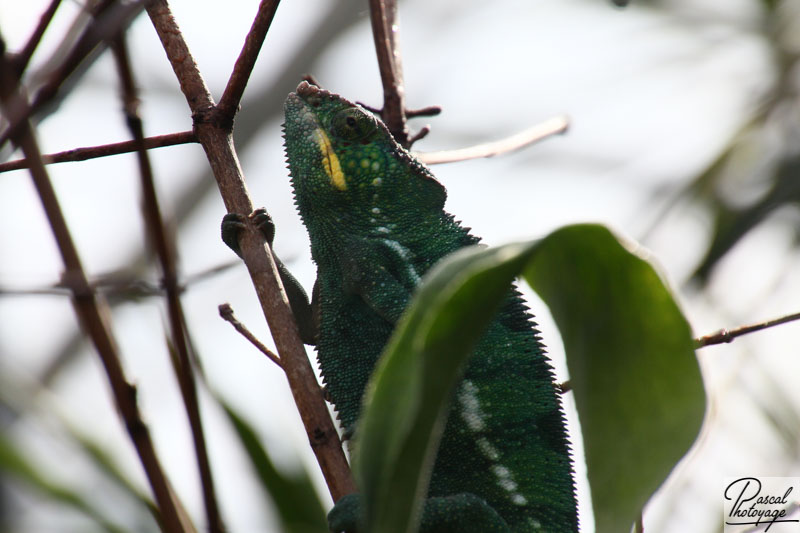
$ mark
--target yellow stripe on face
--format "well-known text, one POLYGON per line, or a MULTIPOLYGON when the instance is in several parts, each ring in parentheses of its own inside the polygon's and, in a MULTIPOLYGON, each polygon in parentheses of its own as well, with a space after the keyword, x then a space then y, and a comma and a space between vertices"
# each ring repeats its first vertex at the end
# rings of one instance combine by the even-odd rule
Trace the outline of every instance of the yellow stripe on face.
POLYGON ((323 167, 333 186, 340 190, 346 190, 347 188, 345 176, 338 158, 334 151, 330 141, 326 133, 321 129, 317 127, 315 134, 322 156, 323 167))

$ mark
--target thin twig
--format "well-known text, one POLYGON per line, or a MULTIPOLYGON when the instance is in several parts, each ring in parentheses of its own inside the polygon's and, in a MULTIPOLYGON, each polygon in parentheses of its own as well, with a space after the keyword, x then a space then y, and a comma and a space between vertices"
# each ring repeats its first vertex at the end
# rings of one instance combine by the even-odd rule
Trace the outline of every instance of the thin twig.
MULTIPOLYGON (((89 147, 81 147, 42 156, 42 160, 46 164, 81 161, 137 151, 139 147, 139 141, 126 141, 89 147)), ((193 131, 182 132, 142 138, 142 144, 145 150, 164 147, 198 142, 193 131)), ((0 173, 15 170, 29 168, 28 160, 24 159, 17 160, 0 163, 0 173)))
POLYGON ((471 159, 491 157, 511 152, 541 141, 554 135, 564 133, 567 129, 569 124, 567 118, 562 115, 548 120, 509 137, 497 141, 460 149, 431 152, 414 152, 415 157, 424 163, 430 165, 462 161, 471 159))
POLYGON ((279 0, 261 0, 258 11, 239 56, 235 64, 230 78, 217 106, 217 111, 224 120, 228 120, 232 123, 234 117, 266 36, 279 4, 279 0))
MULTIPOLYGON (((119 301, 128 301, 145 297, 162 297, 164 293, 163 285, 134 278, 112 277, 90 282, 93 291, 109 299, 114 298, 119 301)), ((61 282, 47 286, 24 288, 6 288, 0 285, 0 297, 7 296, 71 296, 71 290, 61 282)))
MULTIPOLYGON (((289 385, 312 447, 334 501, 356 490, 336 429, 331 418, 303 345, 271 253, 258 230, 248 222, 248 231, 243 232, 240 239, 240 248, 277 347, 289 385)), ((214 102, 197 67, 165 0, 151 0, 146 8, 192 112, 198 139, 205 151, 228 212, 246 215, 252 213, 253 208, 233 144, 230 129, 223 129, 224 124, 209 120, 215 112, 214 102)))
MULTIPOLYGON (((109 303, 134 300, 140 298, 161 297, 166 293, 163 283, 145 280, 134 275, 129 275, 124 271, 116 271, 95 277, 90 283, 95 292, 101 293, 111 301, 109 303)), ((61 283, 57 283, 46 286, 23 288, 6 288, 0 285, 0 296, 70 296, 70 290, 61 283)), ((181 292, 218 274, 241 265, 240 259, 223 263, 204 269, 193 274, 184 275, 183 281, 178 288, 181 292)))
MULTIPOLYGON (((74 307, 85 330, 95 346, 106 372, 116 404, 148 478, 160 512, 162 528, 169 533, 178 533, 194 531, 170 485, 158 459, 149 431, 138 410, 136 388, 127 381, 120 360, 117 347, 108 324, 108 308, 94 294, 82 267, 81 262, 45 167, 41 159, 40 152, 28 121, 24 119, 15 130, 13 140, 31 163, 31 174, 50 224, 65 266, 64 280, 72 290, 74 307)), ((9 102, 20 102, 15 73, 4 52, 4 44, 0 41, 0 97, 7 113, 9 102)))
POLYGON ((737 337, 790 322, 800 320, 800 313, 795 313, 778 318, 755 324, 738 327, 731 330, 723 329, 715 333, 703 336, 695 339, 695 347, 699 349, 707 346, 732 342, 737 337))
POLYGON ((432 105, 417 109, 406 110, 406 118, 412 118, 427 116, 435 116, 439 115, 442 111, 441 106, 436 105, 432 105))
POLYGON ((225 529, 217 501, 197 394, 194 370, 190 356, 185 317, 180 298, 181 288, 179 284, 174 233, 169 232, 161 212, 155 187, 152 167, 148 152, 144 145, 143 123, 139 114, 139 100, 128 48, 123 34, 111 45, 122 87, 123 106, 127 125, 138 147, 137 152, 143 198, 143 212, 150 243, 155 249, 162 273, 171 334, 171 342, 175 349, 176 361, 175 370, 190 426, 201 483, 208 530, 212 533, 222 533, 225 529))
POLYGON ((425 125, 415 134, 410 137, 408 141, 409 147, 414 145, 413 144, 417 141, 427 136, 430 132, 430 126, 425 125))
POLYGON ((228 322, 243 336, 260 351, 268 357, 273 362, 280 367, 283 368, 280 357, 263 344, 250 330, 236 318, 232 306, 228 303, 218 305, 218 310, 221 317, 228 322))
MULTIPOLYGON (((432 105, 421 108, 412 110, 406 110, 405 113, 407 119, 425 116, 434 116, 439 115, 442 111, 441 106, 436 105, 432 105)), ((367 110, 378 115, 381 115, 382 111, 369 105, 359 101, 354 102, 367 110)), ((304 79, 307 77, 306 81, 314 85, 320 86, 311 75, 307 75, 304 79)))
POLYGON ((29 62, 40 42, 42 37, 52 20, 62 0, 52 0, 48 7, 42 15, 36 28, 20 52, 12 56, 12 65, 19 79, 27 67, 29 62))

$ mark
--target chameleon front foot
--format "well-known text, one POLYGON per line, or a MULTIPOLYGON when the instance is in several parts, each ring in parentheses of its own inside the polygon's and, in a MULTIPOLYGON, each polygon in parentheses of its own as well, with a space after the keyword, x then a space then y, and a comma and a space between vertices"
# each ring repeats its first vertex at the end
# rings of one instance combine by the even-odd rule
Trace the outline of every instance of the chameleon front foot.
POLYGON ((251 219, 267 241, 271 247, 275 233, 275 226, 270 216, 264 208, 259 208, 254 211, 247 217, 237 213, 227 213, 223 218, 221 225, 221 234, 223 242, 230 248, 241 258, 241 250, 239 244, 239 239, 241 232, 245 230, 247 226, 247 218, 251 219))
POLYGON ((350 494, 344 496, 337 501, 327 516, 329 529, 334 533, 358 533, 358 523, 361 512, 361 494, 350 494))
MULTIPOLYGON (((296 321, 301 339, 306 344, 312 345, 316 344, 318 332, 318 322, 314 311, 309 303, 307 295, 300 284, 283 264, 277 256, 273 254, 274 259, 296 321)), ((241 258, 242 257, 239 241, 242 232, 247 230, 248 218, 252 223, 262 234, 271 248, 275 234, 275 226, 270 216, 264 208, 258 208, 247 217, 237 213, 229 213, 224 216, 221 225, 221 234, 223 242, 241 258)))
POLYGON ((230 248, 241 258, 241 252, 239 244, 239 237, 242 231, 246 229, 246 220, 245 216, 237 213, 228 213, 222 218, 221 229, 221 236, 224 243, 230 248))

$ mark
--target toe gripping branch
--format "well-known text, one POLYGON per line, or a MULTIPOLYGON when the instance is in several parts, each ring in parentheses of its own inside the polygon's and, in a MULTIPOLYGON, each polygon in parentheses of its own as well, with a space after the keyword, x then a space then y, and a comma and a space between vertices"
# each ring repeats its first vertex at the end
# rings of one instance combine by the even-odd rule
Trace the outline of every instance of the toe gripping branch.
MULTIPOLYGON (((318 326, 318 315, 316 302, 310 303, 306 292, 298 281, 285 266, 273 251, 273 257, 298 327, 301 339, 305 344, 316 345, 318 326)), ((223 242, 241 258, 242 256, 239 241, 241 234, 247 227, 247 219, 250 219, 269 245, 271 250, 275 234, 275 228, 273 220, 264 208, 258 208, 249 217, 236 213, 228 213, 223 218, 221 226, 221 234, 223 242)))

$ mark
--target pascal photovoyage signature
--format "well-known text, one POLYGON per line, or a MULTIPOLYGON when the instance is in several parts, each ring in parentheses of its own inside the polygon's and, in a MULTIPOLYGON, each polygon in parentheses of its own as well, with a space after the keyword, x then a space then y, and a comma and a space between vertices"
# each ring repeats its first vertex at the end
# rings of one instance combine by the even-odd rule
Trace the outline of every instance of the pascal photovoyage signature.
POLYGON ((724 495, 725 500, 734 502, 726 514, 725 525, 749 525, 756 526, 768 523, 764 531, 768 531, 775 523, 798 522, 800 519, 786 518, 789 511, 796 507, 796 503, 789 497, 795 487, 789 485, 782 494, 778 493, 772 494, 762 492, 762 482, 756 477, 743 477, 730 482, 725 490, 724 495))

